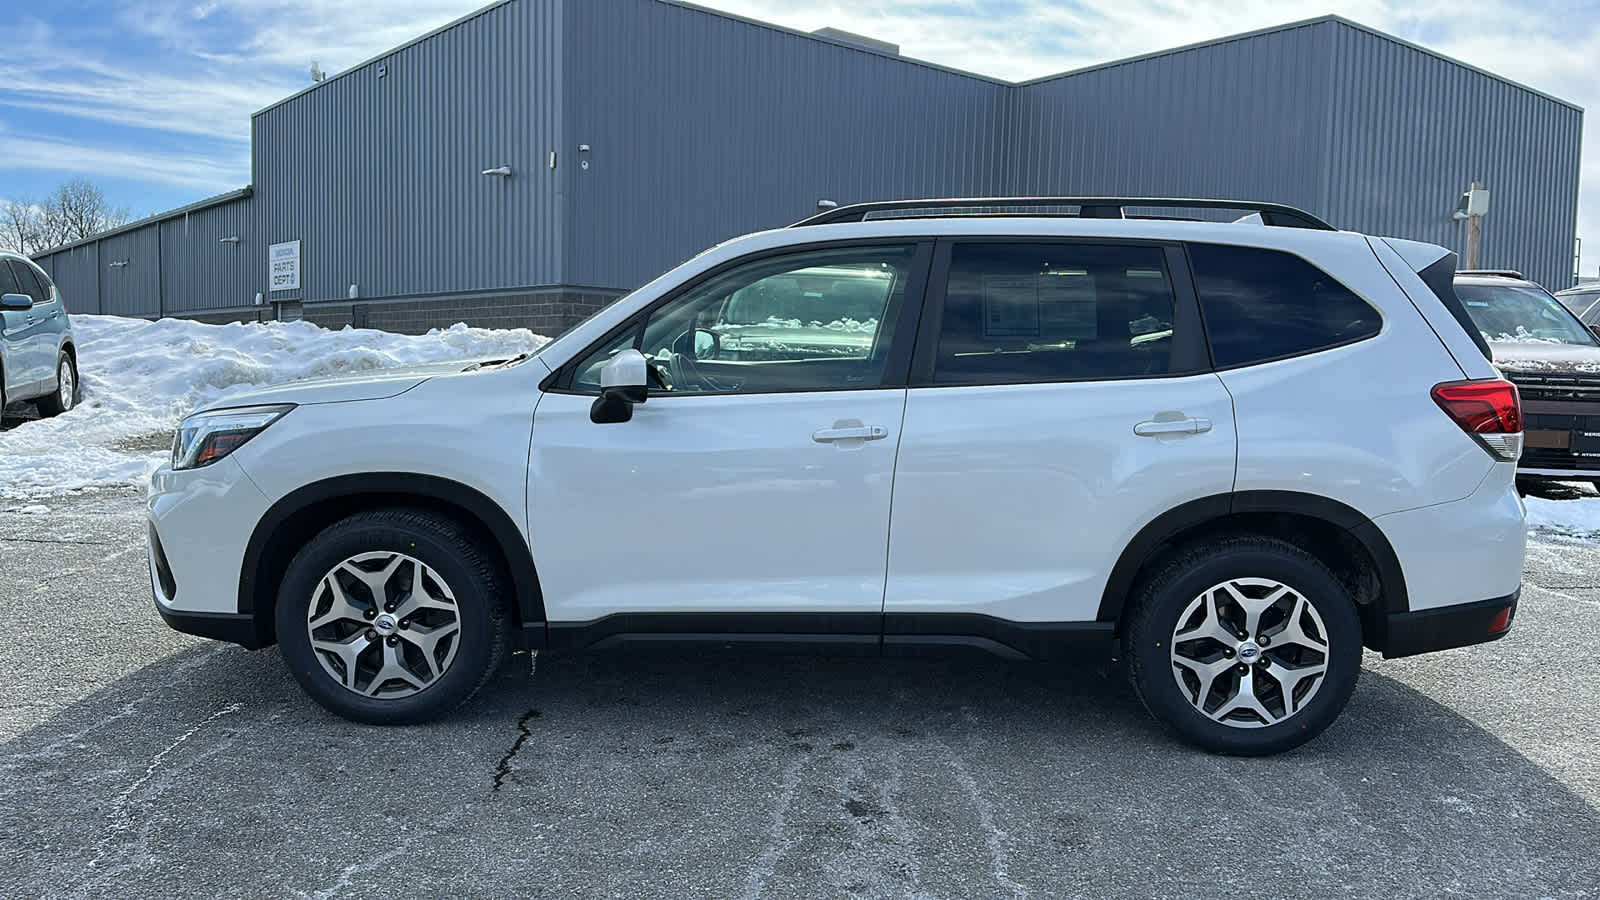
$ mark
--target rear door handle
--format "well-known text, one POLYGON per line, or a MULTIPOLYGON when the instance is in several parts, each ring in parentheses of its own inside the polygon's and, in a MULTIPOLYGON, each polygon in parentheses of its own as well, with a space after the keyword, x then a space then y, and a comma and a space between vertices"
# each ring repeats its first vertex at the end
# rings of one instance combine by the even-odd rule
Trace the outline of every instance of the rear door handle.
POLYGON ((1190 418, 1172 421, 1148 421, 1139 423, 1134 426, 1134 434, 1141 436, 1155 436, 1181 434, 1196 434, 1208 432, 1212 429, 1213 424, 1211 420, 1204 418, 1190 418))
POLYGON ((866 441, 884 439, 887 435, 887 430, 880 426, 863 426, 854 426, 823 428, 814 432, 812 436, 814 441, 820 443, 828 443, 851 440, 862 440, 866 441))

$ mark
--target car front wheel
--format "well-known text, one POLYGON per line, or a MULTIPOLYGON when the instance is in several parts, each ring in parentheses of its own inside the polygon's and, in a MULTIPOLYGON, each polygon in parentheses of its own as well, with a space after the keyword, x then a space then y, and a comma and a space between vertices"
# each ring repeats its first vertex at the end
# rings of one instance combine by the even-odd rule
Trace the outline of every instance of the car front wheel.
POLYGON ((1349 592, 1321 561, 1285 541, 1267 538, 1237 538, 1193 549, 1168 563, 1146 583, 1137 599, 1125 642, 1135 688, 1149 710, 1184 740, 1213 752, 1237 755, 1266 755, 1294 748, 1318 735, 1336 718, 1352 694, 1360 668, 1362 639, 1359 618, 1349 592))
POLYGON ((375 724, 409 724, 442 716, 475 693, 496 669, 506 649, 505 621, 498 569, 451 520, 420 510, 384 510, 353 515, 324 529, 296 555, 284 574, 275 612, 277 634, 287 666, 307 693, 329 710, 350 719, 375 724))

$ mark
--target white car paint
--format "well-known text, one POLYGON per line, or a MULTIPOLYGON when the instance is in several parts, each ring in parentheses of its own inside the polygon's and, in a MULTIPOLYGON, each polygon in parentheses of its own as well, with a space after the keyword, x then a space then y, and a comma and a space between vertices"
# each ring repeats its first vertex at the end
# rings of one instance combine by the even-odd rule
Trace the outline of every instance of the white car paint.
POLYGON ((1137 532, 1157 516, 1184 502, 1230 491, 1234 479, 1235 439, 1231 401, 1216 374, 1177 378, 1057 384, 917 388, 910 391, 894 489, 894 516, 884 610, 890 612, 974 612, 1015 621, 1094 621, 1113 563, 1137 532), (1133 431, 1140 422, 1190 418, 1207 420, 1212 427, 1203 433, 1139 436, 1133 431))
POLYGON ((1291 490, 1337 500, 1376 522, 1394 545, 1417 609, 1477 601, 1514 590, 1520 574, 1521 511, 1510 504, 1511 466, 1498 464, 1442 414, 1428 394, 1434 383, 1492 374, 1487 364, 1464 361, 1471 340, 1446 336, 1448 316, 1414 274, 1395 291, 1400 254, 1359 235, 1175 220, 957 219, 880 220, 758 233, 714 247, 627 296, 519 364, 442 375, 371 379, 366 388, 284 387, 229 403, 294 401, 302 404, 216 466, 155 475, 149 506, 180 584, 170 610, 234 613, 245 536, 266 507, 304 486, 343 475, 379 472, 421 473, 455 481, 488 497, 518 524, 537 564, 548 622, 574 624, 621 612, 968 612, 1021 622, 1092 621, 1111 568, 1131 537, 1165 511, 1196 498, 1243 490, 1291 490), (540 381, 638 311, 709 269, 764 249, 883 236, 1070 238, 1074 236, 1241 244, 1293 251, 1337 277, 1381 310, 1381 335, 1357 344, 1217 374, 1081 384, 893 389, 739 396, 653 396, 626 423, 596 425, 587 416, 593 397, 541 393, 540 381), (1212 430, 1182 437, 1138 437, 1133 426, 1164 413, 1208 419, 1212 430), (884 428, 884 438, 852 446, 817 443, 814 431, 851 422, 884 428))

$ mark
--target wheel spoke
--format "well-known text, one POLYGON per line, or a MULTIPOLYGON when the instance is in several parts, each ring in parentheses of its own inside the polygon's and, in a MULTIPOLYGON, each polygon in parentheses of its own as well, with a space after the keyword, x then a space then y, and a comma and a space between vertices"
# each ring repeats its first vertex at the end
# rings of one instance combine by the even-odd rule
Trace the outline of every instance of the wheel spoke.
POLYGON ((309 622, 309 626, 313 632, 336 621, 349 620, 365 625, 364 610, 352 603, 333 572, 323 578, 322 586, 332 598, 332 602, 327 612, 309 622))
POLYGON ((364 633, 359 631, 345 641, 326 641, 313 639, 312 646, 315 650, 333 655, 341 660, 344 670, 342 677, 343 686, 355 690, 359 658, 371 645, 364 633))
MULTIPOLYGON (((1234 647, 1240 640, 1223 625, 1218 614, 1215 598, 1215 591, 1208 591, 1203 597, 1204 617, 1198 626, 1187 631, 1176 632, 1173 639, 1175 644, 1208 638, 1215 640, 1227 647, 1234 647)), ((1185 615, 1185 622, 1189 617, 1185 615)))
POLYGON ((452 623, 431 628, 413 627, 398 632, 399 637, 417 647, 426 659, 429 669, 430 681, 442 674, 443 667, 437 661, 437 649, 440 642, 446 638, 458 633, 460 629, 459 622, 452 623))
MULTIPOLYGON (((424 609, 436 609, 454 612, 456 607, 447 589, 444 598, 437 598, 431 595, 424 577, 425 573, 431 574, 424 566, 418 564, 413 567, 413 573, 410 590, 406 598, 398 607, 396 615, 402 618, 412 615, 424 609)), ((440 581, 434 577, 435 582, 440 581)))
POLYGON ((1228 583, 1225 588, 1245 615, 1244 629, 1247 637, 1253 638, 1259 634, 1260 621, 1262 614, 1289 593, 1289 588, 1280 585, 1263 598, 1257 599, 1250 598, 1237 588, 1235 583, 1228 583))
POLYGON ((1255 692, 1254 678, 1255 670, 1248 667, 1240 676, 1237 691, 1233 697, 1208 714, 1212 719, 1220 721, 1233 712, 1242 710, 1255 712, 1265 724, 1272 724, 1281 718, 1273 716, 1260 701, 1255 692))
POLYGON ((363 693, 367 696, 375 696, 380 688, 390 680, 399 679, 419 690, 426 686, 414 676, 405 665, 398 646, 384 643, 382 650, 382 666, 363 693))
POLYGON ((1329 647, 1326 642, 1313 638, 1304 631, 1303 619, 1309 604, 1305 597, 1298 597, 1293 610, 1282 626, 1271 635, 1274 647, 1286 644, 1295 644, 1312 650, 1325 655, 1329 647))
POLYGON ((1173 655, 1174 664, 1182 667, 1193 673, 1199 681, 1199 687, 1196 695, 1191 701, 1195 706, 1203 711, 1217 677, 1227 671, 1236 664, 1234 660, 1227 658, 1221 658, 1209 664, 1178 655, 1173 655))
MULTIPOLYGON (((1311 665, 1292 667, 1276 664, 1264 670, 1267 674, 1277 681, 1282 691, 1285 717, 1292 715, 1300 708, 1295 702, 1294 695, 1296 688, 1305 680, 1325 674, 1327 667, 1325 662, 1311 665)), ((1309 692, 1306 699, 1310 697, 1309 692)))

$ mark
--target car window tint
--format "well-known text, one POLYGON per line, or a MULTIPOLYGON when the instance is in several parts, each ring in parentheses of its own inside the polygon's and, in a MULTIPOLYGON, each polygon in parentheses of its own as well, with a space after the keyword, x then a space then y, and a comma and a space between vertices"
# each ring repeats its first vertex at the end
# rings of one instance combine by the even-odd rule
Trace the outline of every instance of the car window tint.
POLYGON ((619 350, 634 345, 651 363, 651 392, 679 394, 771 392, 873 387, 881 384, 894 321, 906 295, 915 245, 825 249, 762 259, 727 271, 655 309, 640 328, 597 349, 576 366, 572 388, 585 392, 598 392, 600 367, 619 350))
POLYGON ((1298 256, 1277 250, 1223 245, 1193 244, 1188 248, 1204 323, 1216 367, 1230 367, 1298 355, 1371 337, 1381 330, 1381 317, 1375 309, 1327 273, 1298 256))
POLYGON ((12 273, 7 260, 0 260, 0 294, 19 293, 25 293, 12 273))
POLYGON ((1040 244, 972 243, 953 246, 933 374, 934 384, 998 384, 1127 378, 1164 374, 1171 368, 1174 296, 1161 248, 1048 243, 1040 244))
POLYGON ((39 282, 30 266, 17 260, 9 260, 11 269, 19 285, 21 292, 30 296, 37 303, 46 301, 49 297, 39 282))

